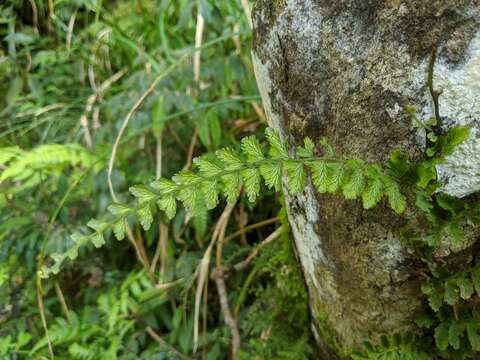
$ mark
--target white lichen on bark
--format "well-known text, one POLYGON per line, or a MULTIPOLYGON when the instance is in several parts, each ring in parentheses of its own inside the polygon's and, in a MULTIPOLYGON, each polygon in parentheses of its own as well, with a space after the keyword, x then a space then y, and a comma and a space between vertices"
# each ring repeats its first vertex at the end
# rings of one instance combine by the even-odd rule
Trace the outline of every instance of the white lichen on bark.
POLYGON ((265 111, 268 124, 273 128, 274 128, 281 133, 281 120, 279 115, 274 112, 272 106, 270 98, 270 94, 272 91, 272 83, 269 77, 268 67, 261 62, 258 58, 254 52, 252 52, 252 60, 255 76, 256 76, 257 84, 262 99, 262 103, 265 111))
POLYGON ((437 166, 438 177, 444 184, 441 191, 457 197, 463 197, 480 190, 480 31, 471 42, 463 62, 456 66, 452 66, 441 60, 435 64, 434 79, 434 87, 443 90, 439 100, 440 116, 446 121, 445 126, 462 125, 470 127, 471 131, 470 138, 458 147, 452 155, 448 157, 446 163, 437 166))
MULTIPOLYGON (((308 282, 312 283, 317 289, 321 288, 315 275, 315 270, 320 265, 327 266, 328 260, 322 251, 321 242, 321 237, 316 232, 313 226, 318 222, 319 206, 312 185, 309 181, 303 194, 298 195, 295 199, 304 213, 298 213, 289 208, 288 215, 303 270, 308 282)), ((275 113, 272 106, 270 96, 273 92, 272 83, 269 77, 268 66, 263 64, 253 52, 252 59, 258 86, 269 125, 279 131, 284 138, 281 123, 281 118, 279 114, 275 113)), ((293 201, 293 197, 285 191, 286 202, 288 207, 293 201)))
POLYGON ((310 180, 303 193, 295 196, 295 199, 285 190, 284 194, 289 207, 288 216, 294 238, 296 242, 296 247, 300 258, 301 264, 308 281, 312 283, 319 291, 328 284, 319 284, 316 273, 319 267, 324 268, 333 268, 334 266, 327 258, 322 249, 322 241, 321 237, 315 230, 314 226, 318 223, 320 209, 310 180), (292 204, 298 207, 301 211, 296 210, 292 208, 292 204))

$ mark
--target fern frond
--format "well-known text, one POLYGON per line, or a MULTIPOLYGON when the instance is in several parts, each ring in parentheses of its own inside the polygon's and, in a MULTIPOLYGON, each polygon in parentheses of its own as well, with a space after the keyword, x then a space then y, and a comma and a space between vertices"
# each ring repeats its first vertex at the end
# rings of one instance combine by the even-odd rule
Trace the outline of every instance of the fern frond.
POLYGON ((68 144, 64 145, 58 144, 46 144, 37 147, 30 151, 24 151, 16 147, 0 148, 0 164, 6 165, 5 169, 0 173, 0 183, 7 181, 25 181, 24 187, 37 185, 41 180, 40 175, 43 172, 53 173, 57 172, 67 165, 88 168, 93 167, 95 171, 100 170, 102 165, 100 159, 82 146, 77 144, 68 144))
POLYGON ((219 204, 221 194, 230 203, 235 202, 243 186, 249 201, 254 202, 260 194, 262 179, 268 188, 281 189, 282 178, 285 174, 288 179, 285 189, 294 195, 304 191, 310 169, 313 184, 320 193, 343 193, 346 198, 353 199, 362 194, 364 208, 370 208, 376 205, 385 194, 388 198, 390 206, 399 214, 405 209, 405 199, 400 192, 400 188, 393 178, 386 175, 378 164, 368 165, 361 161, 336 158, 332 148, 323 141, 322 146, 329 157, 314 157, 315 144, 309 139, 305 139, 303 146, 295 149, 296 156, 290 156, 287 145, 274 130, 268 128, 265 133, 269 146, 265 151, 256 137, 250 136, 242 139, 240 151, 230 148, 218 150, 214 156, 201 157, 194 160, 195 167, 194 171, 181 171, 170 179, 157 180, 148 185, 137 185, 130 188, 130 192, 136 199, 135 204, 114 204, 108 207, 111 216, 101 220, 92 221, 87 225, 94 230, 90 235, 75 234, 71 237, 76 245, 64 253, 56 253, 51 255, 55 262, 52 267, 44 270, 43 276, 59 271, 60 264, 68 258, 73 260, 81 247, 90 243, 99 248, 105 242, 103 233, 111 230, 119 241, 125 237, 125 224, 127 217, 133 216, 146 231, 151 227, 157 209, 163 211, 170 220, 175 216, 178 200, 193 217, 201 218, 194 223, 201 230, 206 222, 206 212, 219 204))
POLYGON ((18 146, 14 146, 12 147, 8 147, 0 148, 0 165, 4 165, 12 159, 18 156, 22 153, 22 151, 18 146))

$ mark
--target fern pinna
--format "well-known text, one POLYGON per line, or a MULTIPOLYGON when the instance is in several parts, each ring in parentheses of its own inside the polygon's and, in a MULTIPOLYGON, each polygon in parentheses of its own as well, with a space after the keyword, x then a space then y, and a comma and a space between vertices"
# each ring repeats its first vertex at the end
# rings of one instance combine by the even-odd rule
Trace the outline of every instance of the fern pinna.
POLYGON ((110 229, 119 241, 125 237, 127 218, 131 216, 137 219, 145 231, 150 228, 157 208, 163 211, 170 220, 175 216, 177 209, 177 200, 181 202, 188 212, 194 216, 200 216, 208 210, 217 207, 221 194, 229 204, 234 202, 243 188, 250 202, 254 202, 260 193, 262 178, 267 187, 280 191, 283 175, 287 175, 286 189, 293 195, 302 192, 306 184, 309 170, 312 182, 320 193, 342 193, 345 198, 354 199, 361 197, 365 209, 373 208, 385 196, 390 207, 397 213, 402 213, 406 206, 406 197, 401 193, 399 183, 389 167, 383 168, 378 164, 371 164, 361 160, 339 158, 323 140, 321 144, 325 156, 315 156, 315 145, 311 139, 305 138, 304 145, 290 150, 287 145, 273 129, 267 128, 265 133, 268 144, 267 152, 255 136, 245 137, 241 143, 241 150, 227 148, 219 150, 213 155, 195 158, 195 171, 181 171, 170 179, 163 179, 151 182, 150 186, 138 185, 131 187, 130 191, 136 199, 135 204, 112 204, 108 208, 111 215, 99 220, 93 219, 87 224, 94 231, 89 234, 76 233, 71 236, 75 244, 67 252, 50 254, 55 263, 51 267, 43 269, 42 275, 47 276, 52 273, 58 273, 61 264, 68 258, 72 260, 77 257, 79 248, 90 243, 99 248, 105 243, 104 233, 110 229))

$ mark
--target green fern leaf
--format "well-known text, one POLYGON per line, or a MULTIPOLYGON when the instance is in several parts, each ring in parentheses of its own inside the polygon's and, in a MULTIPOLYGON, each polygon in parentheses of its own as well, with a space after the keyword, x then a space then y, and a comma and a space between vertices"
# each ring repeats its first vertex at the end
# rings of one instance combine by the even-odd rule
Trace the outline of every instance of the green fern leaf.
POLYGON ((415 320, 415 324, 420 327, 423 327, 428 329, 431 328, 434 322, 434 319, 429 315, 425 314, 421 316, 416 318, 415 320))
POLYGON ((18 333, 18 335, 16 343, 16 348, 19 349, 20 349, 29 343, 32 338, 32 337, 29 333, 23 332, 22 331, 18 333))
POLYGON ((458 287, 460 291, 460 297, 465 300, 467 300, 471 298, 474 293, 473 285, 470 279, 464 276, 462 276, 457 278, 456 282, 458 287))
POLYGON ((86 360, 95 358, 96 352, 89 348, 82 346, 76 342, 72 344, 71 344, 68 349, 70 355, 71 355, 76 359, 86 359, 86 360))
POLYGON ((366 209, 369 209, 373 207, 381 200, 382 194, 382 190, 383 184, 379 173, 379 169, 374 165, 369 168, 367 172, 368 181, 365 189, 362 194, 363 207, 366 209))
POLYGON ((435 181, 437 177, 436 169, 434 163, 423 163, 416 167, 417 175, 417 180, 416 184, 423 189, 427 188, 431 181, 435 181))
POLYGON ((127 205, 118 203, 114 204, 112 204, 107 207, 109 208, 107 208, 110 213, 116 216, 120 216, 124 217, 125 216, 129 213, 131 212, 131 208, 127 205))
POLYGON ((279 191, 281 187, 282 169, 282 163, 267 163, 269 164, 264 164, 259 167, 260 172, 264 179, 265 179, 265 183, 269 189, 273 188, 277 191, 279 191))
POLYGON ((203 238, 205 236, 207 229, 207 224, 208 220, 207 211, 206 207, 200 202, 197 202, 197 205, 192 215, 193 215, 193 222, 196 234, 199 238, 203 238))
POLYGON ((178 189, 178 185, 169 179, 161 178, 161 179, 151 182, 151 187, 156 190, 159 191, 162 195, 166 195, 174 193, 178 189))
POLYGON ((224 195, 226 198, 228 203, 231 204, 235 203, 236 200, 240 192, 242 182, 239 172, 231 174, 222 176, 222 181, 224 185, 224 195))
POLYGON ((304 144, 302 147, 298 147, 297 150, 296 155, 301 158, 306 158, 313 157, 314 155, 315 145, 312 140, 308 137, 307 136, 304 140, 304 144))
POLYGON ((448 278, 444 285, 445 289, 444 297, 445 301, 448 305, 453 306, 457 303, 459 299, 459 296, 458 291, 459 293, 458 287, 454 278, 448 278))
POLYGON ((346 199, 355 199, 363 192, 365 185, 364 166, 363 162, 359 161, 352 160, 347 162, 347 166, 348 165, 351 171, 347 181, 345 181, 342 187, 342 193, 346 199))
POLYGON ((10 146, 8 151, 4 151, 2 158, 9 160, 9 164, 5 170, 0 174, 0 183, 9 179, 13 181, 21 181, 29 179, 29 186, 36 185, 41 179, 38 177, 32 180, 32 177, 40 170, 54 172, 66 165, 76 166, 80 165, 86 168, 93 168, 95 172, 100 170, 102 166, 100 159, 78 144, 46 144, 37 147, 30 151, 18 153, 19 156, 12 157, 11 153, 17 151, 10 146))
POLYGON ((317 189, 321 193, 326 193, 328 189, 329 182, 328 181, 328 167, 326 161, 322 160, 318 160, 316 161, 311 161, 307 163, 307 164, 311 170, 312 174, 312 179, 313 183, 317 189))
POLYGON ((439 232, 433 231, 433 232, 427 235, 425 239, 427 244, 432 247, 438 246, 439 243, 440 245, 441 240, 441 236, 439 232))
POLYGON ((255 136, 249 136, 242 139, 241 144, 242 149, 247 158, 248 162, 254 162, 264 160, 264 155, 261 148, 260 144, 258 140, 255 136))
POLYGON ((449 344, 449 323, 447 322, 442 322, 436 327, 435 331, 434 336, 437 347, 439 349, 442 351, 446 350, 449 344))
POLYGON ((173 195, 169 195, 167 196, 161 197, 157 202, 157 206, 158 206, 160 210, 164 211, 167 216, 170 220, 174 218, 176 213, 176 206, 177 206, 175 197, 173 195))
POLYGON ((297 194, 303 191, 305 186, 306 178, 306 172, 304 168, 304 164, 301 162, 290 161, 284 161, 284 166, 286 171, 288 175, 288 189, 291 194, 297 194))
POLYGON ((424 294, 428 296, 428 301, 430 306, 435 312, 439 311, 439 310, 443 303, 444 298, 444 294, 443 291, 440 291, 431 284, 426 284, 422 285, 421 289, 424 294))
POLYGON ((244 164, 242 160, 235 151, 229 148, 225 148, 225 149, 218 150, 216 153, 217 157, 222 161, 225 166, 225 170, 229 170, 229 171, 242 169, 241 168, 245 165, 244 164))
POLYGON ((86 235, 84 235, 78 232, 74 232, 70 237, 72 241, 76 244, 77 244, 83 241, 84 238, 88 236, 86 235))
POLYGON ((332 193, 336 193, 341 187, 344 181, 346 176, 346 171, 343 163, 327 163, 327 175, 328 179, 327 192, 332 193))
POLYGON ((476 321, 474 322, 468 322, 466 326, 468 338, 473 350, 476 351, 480 351, 480 323, 479 325, 476 321))
POLYGON ((153 222, 153 215, 149 205, 147 205, 140 207, 137 211, 137 216, 140 223, 144 230, 147 231, 150 229, 151 225, 153 222))
POLYGON ((194 210, 197 205, 198 197, 198 188, 195 186, 187 186, 178 191, 177 196, 178 200, 182 202, 186 210, 192 214, 194 213, 194 210))
POLYGON ((201 183, 201 189, 203 193, 206 208, 209 210, 213 209, 217 206, 219 201, 218 196, 219 195, 218 188, 217 180, 209 180, 201 183))
POLYGON ((411 169, 411 163, 409 158, 405 154, 398 150, 393 150, 387 162, 387 167, 392 175, 397 178, 403 178, 411 169))
POLYGON ((333 148, 328 142, 325 136, 320 139, 320 144, 323 148, 325 153, 328 157, 335 157, 335 153, 333 148))
POLYGON ((453 320, 450 324, 448 336, 449 342, 452 347, 456 350, 460 349, 460 340, 465 330, 465 326, 461 323, 454 321, 453 320))
POLYGON ((101 248, 105 243, 105 240, 103 234, 99 232, 95 232, 90 239, 91 243, 97 248, 101 248))
POLYGON ((196 173, 195 172, 186 170, 187 171, 182 171, 173 176, 172 179, 177 185, 190 186, 197 184, 202 181, 202 178, 196 173))
POLYGON ((14 146, 10 147, 6 147, 0 148, 0 165, 2 165, 6 164, 6 163, 22 153, 22 150, 17 146, 14 146))
POLYGON ((450 223, 449 222, 445 228, 445 230, 449 237, 451 241, 451 243, 454 247, 458 247, 461 246, 465 238, 465 235, 463 231, 457 223, 453 222, 450 223))
POLYGON ((195 158, 193 161, 200 170, 203 176, 209 177, 213 177, 219 175, 223 170, 221 166, 214 161, 209 159, 203 158, 195 158))
POLYGON ((478 264, 473 268, 471 276, 474 287, 477 294, 480 295, 480 264, 478 264))
POLYGON ((157 195, 145 186, 143 185, 136 185, 131 187, 130 186, 129 190, 132 195, 137 198, 140 204, 146 203, 157 199, 157 195))
POLYGON ((401 214, 405 211, 406 205, 406 200, 405 196, 401 193, 399 184, 391 178, 385 175, 383 179, 385 189, 385 193, 387 197, 390 208, 394 210, 397 214, 401 214))
POLYGON ((241 171, 242 176, 245 186, 245 191, 250 202, 255 202, 256 199, 260 192, 260 175, 258 169, 252 168, 248 168, 250 169, 245 169, 241 171))
POLYGON ((90 239, 89 240, 89 236, 80 234, 78 233, 74 233, 71 237, 71 238, 77 246, 74 246, 67 251, 64 255, 63 257, 68 257, 71 261, 75 260, 78 256, 78 247, 82 245, 83 243, 87 243, 90 239))
POLYGON ((451 155, 454 151, 457 146, 468 139, 470 135, 470 129, 464 126, 455 126, 449 130, 447 135, 440 137, 438 144, 439 150, 442 156, 446 156, 451 155))
POLYGON ((108 228, 109 224, 106 222, 99 220, 95 219, 91 219, 87 224, 87 226, 94 230, 98 232, 102 232, 105 231, 106 228, 108 228))
POLYGON ((122 219, 113 224, 113 231, 116 238, 116 239, 120 241, 124 239, 126 230, 125 221, 122 219))
POLYGON ((267 128, 265 132, 267 140, 270 146, 269 153, 270 157, 275 158, 284 158, 284 159, 288 158, 288 150, 286 144, 281 140, 279 135, 276 131, 271 128, 267 128))
POLYGON ((425 192, 419 192, 418 194, 417 192, 415 204, 416 206, 427 214, 429 214, 433 208, 432 200, 430 196, 430 195, 425 192))

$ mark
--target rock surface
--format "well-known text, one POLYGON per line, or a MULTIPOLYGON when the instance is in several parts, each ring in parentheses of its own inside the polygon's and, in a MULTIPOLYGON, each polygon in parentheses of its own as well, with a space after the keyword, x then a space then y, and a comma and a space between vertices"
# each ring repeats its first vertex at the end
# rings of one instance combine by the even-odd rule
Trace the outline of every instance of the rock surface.
MULTIPOLYGON (((341 155, 385 162, 394 147, 418 157, 425 149, 425 137, 418 134, 404 108, 414 105, 420 118, 426 120, 432 116, 432 103, 426 82, 431 49, 436 44, 440 50, 435 68, 435 87, 442 87, 444 92, 440 99, 440 114, 446 127, 459 123, 473 125, 473 137, 439 169, 439 174, 446 183, 444 191, 455 195, 462 196, 478 190, 479 156, 480 137, 474 128, 479 128, 479 30, 480 2, 476 0, 371 0, 367 1, 347 0, 257 0, 254 12, 254 40, 253 61, 259 87, 269 122, 292 144, 300 144, 307 135, 316 141, 323 135, 341 155)), ((334 196, 319 196, 310 184, 300 196, 286 195, 290 221, 309 290, 314 330, 320 344, 328 344, 329 350, 322 346, 324 359, 343 358, 353 348, 384 333, 390 334, 411 327, 413 318, 423 310, 420 300, 416 260, 408 255, 396 232, 405 220, 381 206, 374 210, 364 211, 358 202, 345 200, 334 196)))

